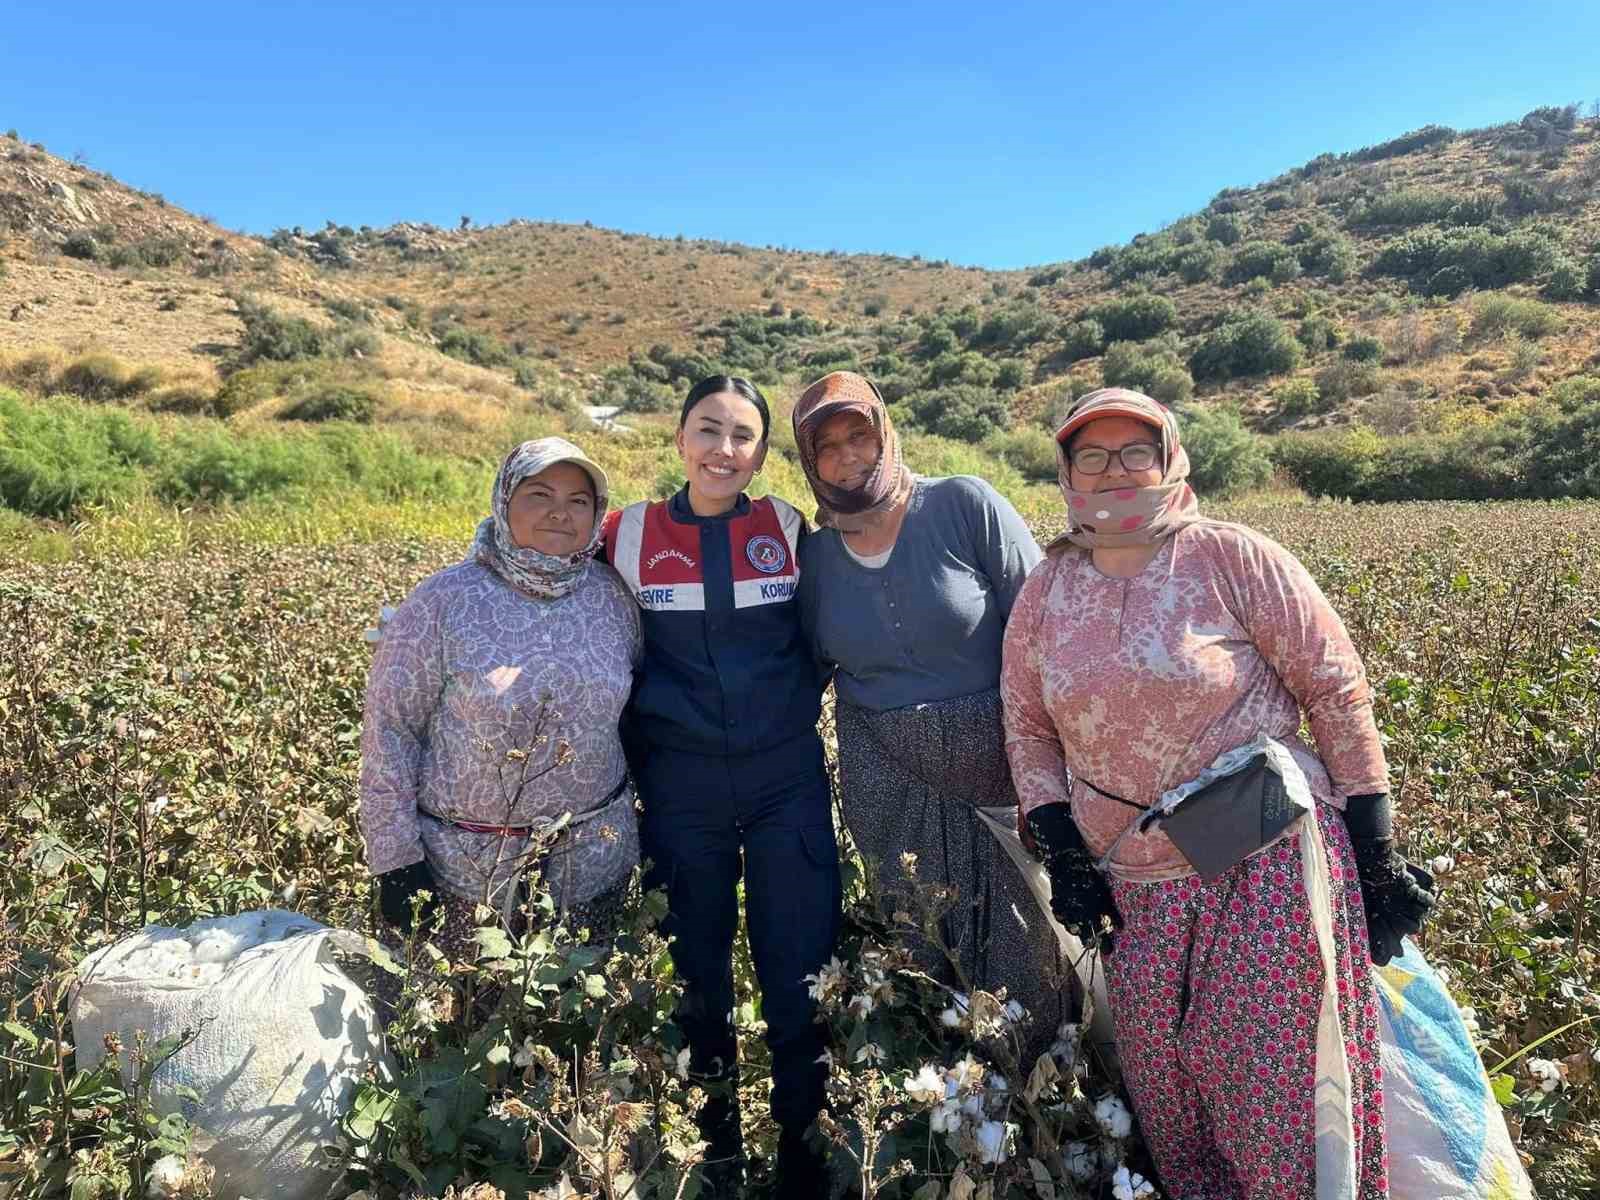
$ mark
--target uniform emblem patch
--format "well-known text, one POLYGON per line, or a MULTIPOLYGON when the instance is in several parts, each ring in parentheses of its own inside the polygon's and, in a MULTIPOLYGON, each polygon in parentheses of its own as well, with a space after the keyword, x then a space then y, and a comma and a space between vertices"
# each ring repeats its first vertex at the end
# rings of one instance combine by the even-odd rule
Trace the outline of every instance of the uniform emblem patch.
POLYGON ((757 535, 747 542, 746 550, 747 558, 753 567, 766 574, 776 574, 787 565, 787 550, 779 540, 769 535, 757 535))

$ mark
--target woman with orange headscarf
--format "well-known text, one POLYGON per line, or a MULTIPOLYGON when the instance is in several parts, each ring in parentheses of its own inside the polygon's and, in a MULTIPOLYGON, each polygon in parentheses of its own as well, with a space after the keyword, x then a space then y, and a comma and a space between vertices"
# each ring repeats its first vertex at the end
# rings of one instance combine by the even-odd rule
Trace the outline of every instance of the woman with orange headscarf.
POLYGON ((1338 616, 1299 561, 1259 532, 1200 516, 1174 416, 1142 393, 1105 388, 1081 398, 1057 433, 1057 458, 1069 525, 1021 590, 1005 639, 1003 682, 1008 753, 1026 818, 1052 877, 1052 906, 1064 926, 1100 939, 1115 1032, 1128 1087, 1167 1194, 1207 1200, 1379 1200, 1387 1194, 1377 998, 1368 959, 1387 963, 1433 902, 1395 849, 1387 770, 1362 663, 1338 616), (1303 708, 1316 749, 1298 738, 1303 708))
POLYGON ((919 882, 953 885, 957 903, 942 919, 941 938, 959 961, 959 971, 932 945, 919 946, 919 958, 934 977, 991 991, 1004 990, 1029 1013, 1021 1044, 1026 1058, 1050 1043, 1070 1001, 1052 934, 1022 876, 978 811, 999 809, 1006 824, 1013 822, 1016 802, 1004 753, 998 682, 1002 633, 1018 590, 1041 552, 1014 508, 987 483, 975 477, 919 478, 905 466, 885 402, 862 375, 836 371, 806 388, 793 413, 796 444, 819 506, 819 530, 802 545, 800 612, 819 659, 834 670, 843 818, 861 854, 877 864, 880 882, 891 895, 912 889, 901 856, 913 853, 919 882))

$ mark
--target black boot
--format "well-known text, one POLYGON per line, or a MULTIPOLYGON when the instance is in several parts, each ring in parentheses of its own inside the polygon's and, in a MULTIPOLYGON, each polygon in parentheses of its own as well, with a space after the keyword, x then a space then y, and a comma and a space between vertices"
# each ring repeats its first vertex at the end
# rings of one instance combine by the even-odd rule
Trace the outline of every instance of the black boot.
POLYGON ((775 1173, 776 1187, 773 1194, 776 1200, 825 1200, 829 1193, 828 1174, 826 1159, 808 1144, 804 1130, 783 1129, 780 1133, 775 1173))

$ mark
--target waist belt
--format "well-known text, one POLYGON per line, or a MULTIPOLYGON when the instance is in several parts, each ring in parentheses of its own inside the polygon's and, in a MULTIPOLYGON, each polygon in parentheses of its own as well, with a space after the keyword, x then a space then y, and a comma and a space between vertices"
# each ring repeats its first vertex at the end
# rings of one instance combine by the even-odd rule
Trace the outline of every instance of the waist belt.
MULTIPOLYGON (((552 822, 546 821, 523 825, 497 825, 462 821, 432 813, 425 814, 463 831, 479 834, 492 834, 504 836, 530 836, 547 827, 552 822)), ((628 780, 625 774, 619 782, 598 805, 572 816, 569 826, 576 826, 604 812, 621 796, 628 786, 628 780)))

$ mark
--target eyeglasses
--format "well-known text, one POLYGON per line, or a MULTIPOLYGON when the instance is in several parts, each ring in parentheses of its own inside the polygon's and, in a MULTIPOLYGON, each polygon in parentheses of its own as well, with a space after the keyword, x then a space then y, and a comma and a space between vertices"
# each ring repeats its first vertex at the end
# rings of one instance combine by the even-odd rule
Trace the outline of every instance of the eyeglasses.
POLYGON ((1085 447, 1072 452, 1070 456, 1072 465, 1084 475, 1099 475, 1107 470, 1113 458, 1117 459, 1123 471, 1131 473, 1150 469, 1156 465, 1161 448, 1151 443, 1131 443, 1115 451, 1099 447, 1085 447))

